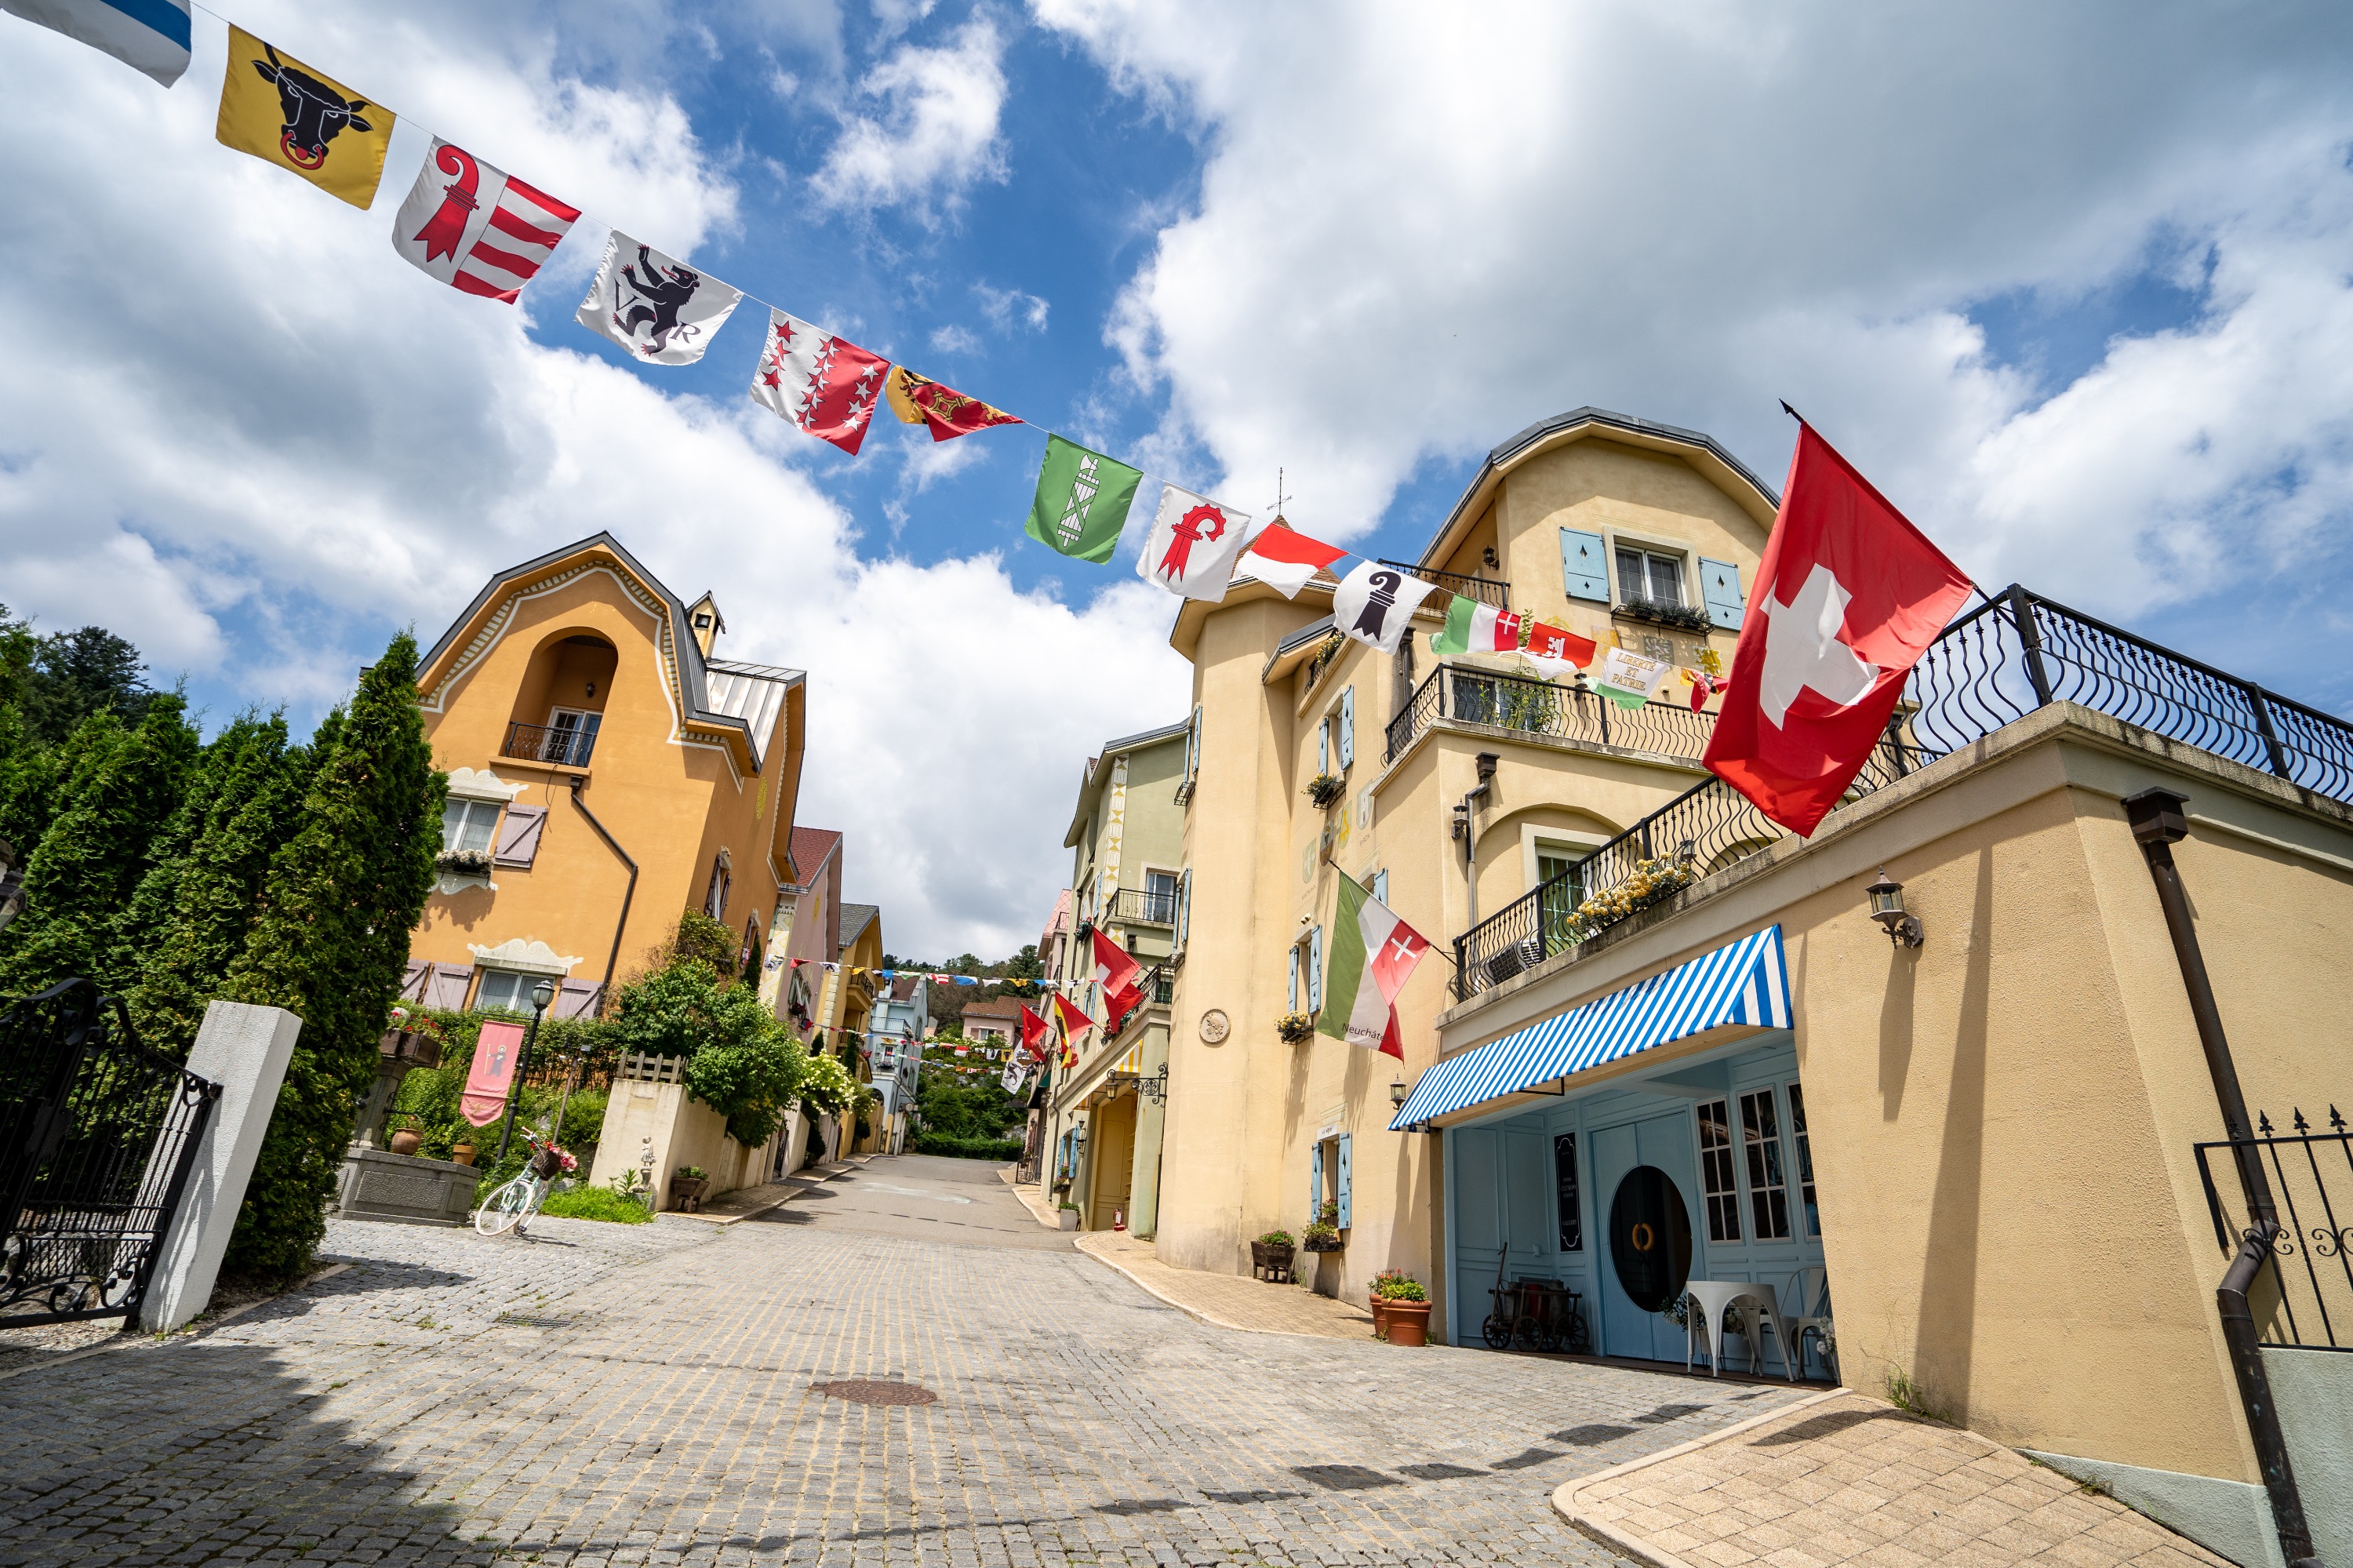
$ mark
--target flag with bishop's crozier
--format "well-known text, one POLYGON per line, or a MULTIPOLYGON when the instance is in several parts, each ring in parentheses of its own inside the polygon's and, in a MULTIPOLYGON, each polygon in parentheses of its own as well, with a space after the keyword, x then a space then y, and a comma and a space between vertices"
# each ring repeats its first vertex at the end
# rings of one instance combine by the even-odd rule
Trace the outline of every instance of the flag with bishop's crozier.
POLYGON ((373 203, 396 117, 390 110, 361 97, 231 24, 226 75, 216 122, 216 140, 301 177, 363 210, 373 203))
POLYGON ((1249 516, 1171 484, 1164 486, 1154 524, 1136 563, 1139 577, 1181 597, 1215 602, 1222 599, 1243 546, 1249 516))
POLYGON ((1333 591, 1333 626, 1347 636, 1394 655, 1409 628, 1415 610, 1438 588, 1435 584, 1376 561, 1366 561, 1351 571, 1333 591))
POLYGON ((587 329, 617 344, 640 361, 677 366, 697 362, 743 297, 740 291, 670 258, 616 229, 611 232, 607 251, 575 319, 587 329))
POLYGON ((1108 560, 1115 549, 1142 476, 1141 471, 1050 433, 1033 503, 1026 526, 1028 535, 1063 555, 1100 565, 1108 560))
POLYGON ((1912 667, 1970 593, 1971 580, 1812 429, 1802 425, 1780 508, 1761 559, 1725 693, 1704 759, 1709 768, 1748 798, 1772 821, 1808 837, 1837 802, 1883 737, 1912 667))
POLYGON ((1317 1017, 1317 1033, 1403 1059, 1402 1044, 1395 1013, 1395 1000, 1430 945, 1350 876, 1337 878, 1337 896, 1322 1008, 1317 1017))
POLYGON ((1300 535, 1278 517, 1250 541, 1235 569, 1271 587, 1289 599, 1319 572, 1343 558, 1348 552, 1300 535))
POLYGON ((900 366, 892 368, 885 383, 885 399, 894 415, 904 423, 927 425, 934 442, 988 428, 1025 421, 900 366))
POLYGON ((751 397, 813 436, 855 456, 871 422, 891 366, 886 359, 782 311, 771 308, 768 341, 749 388, 751 397))
POLYGON ((397 253, 425 272, 461 291, 511 303, 544 262, 578 217, 580 210, 541 192, 453 144, 435 139, 411 190, 396 215, 392 240, 397 253))

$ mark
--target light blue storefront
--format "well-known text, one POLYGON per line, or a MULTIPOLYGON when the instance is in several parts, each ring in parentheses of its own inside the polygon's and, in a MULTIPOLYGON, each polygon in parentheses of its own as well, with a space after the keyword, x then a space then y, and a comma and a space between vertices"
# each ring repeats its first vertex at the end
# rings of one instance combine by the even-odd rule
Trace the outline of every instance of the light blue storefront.
MULTIPOLYGON (((1444 1124, 1448 1319, 1454 1343, 1478 1344, 1496 1280, 1551 1279, 1577 1292, 1596 1353, 1682 1362, 1685 1330, 1660 1314, 1692 1280, 1756 1283, 1794 1319, 1818 1305, 1823 1255, 1779 927, 1768 927, 1724 948, 1443 1062, 1424 1074, 1392 1124, 1398 1128, 1444 1124)), ((1809 1356, 1808 1372, 1821 1376, 1820 1358, 1809 1356)))

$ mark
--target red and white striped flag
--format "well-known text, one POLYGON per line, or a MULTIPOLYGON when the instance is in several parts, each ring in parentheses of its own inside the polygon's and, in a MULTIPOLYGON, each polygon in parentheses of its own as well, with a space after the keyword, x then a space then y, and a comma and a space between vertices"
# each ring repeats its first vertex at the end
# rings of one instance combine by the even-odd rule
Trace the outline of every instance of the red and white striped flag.
POLYGON ((392 239, 397 252, 425 272, 463 291, 512 303, 580 216, 578 209, 552 197, 437 138, 396 217, 392 239))

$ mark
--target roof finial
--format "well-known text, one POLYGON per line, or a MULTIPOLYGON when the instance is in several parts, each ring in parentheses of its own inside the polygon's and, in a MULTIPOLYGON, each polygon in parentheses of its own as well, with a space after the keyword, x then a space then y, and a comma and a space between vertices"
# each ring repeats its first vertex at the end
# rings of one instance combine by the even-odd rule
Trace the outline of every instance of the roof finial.
POLYGON ((1279 465, 1278 471, 1278 493, 1275 504, 1275 522, 1282 523, 1284 519, 1284 469, 1279 465))

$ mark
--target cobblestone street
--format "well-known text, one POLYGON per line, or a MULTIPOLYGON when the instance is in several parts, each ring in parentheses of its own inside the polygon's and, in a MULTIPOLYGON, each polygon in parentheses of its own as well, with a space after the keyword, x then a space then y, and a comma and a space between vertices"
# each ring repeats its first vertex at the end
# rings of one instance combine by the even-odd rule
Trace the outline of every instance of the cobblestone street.
POLYGON ((1475 1351, 1241 1332, 1195 1320, 1038 1226, 987 1165, 906 1157, 846 1174, 761 1217, 723 1228, 673 1217, 639 1228, 543 1219, 528 1242, 397 1225, 336 1225, 325 1251, 353 1267, 209 1331, 122 1348, 0 1380, 0 1563, 762 1563, 1016 1564, 1617 1561, 1557 1519, 1546 1499, 1560 1483, 1723 1427, 1796 1397, 1793 1392, 1475 1351))

